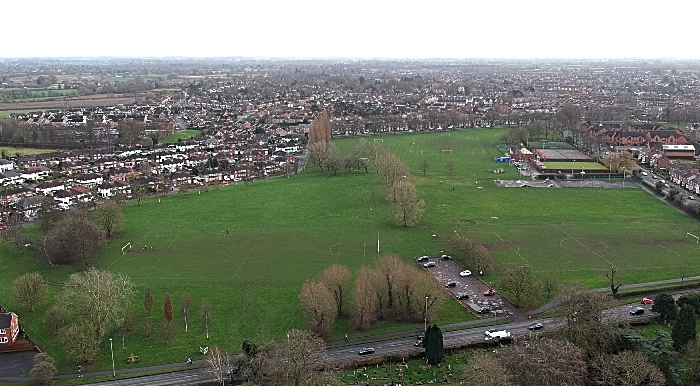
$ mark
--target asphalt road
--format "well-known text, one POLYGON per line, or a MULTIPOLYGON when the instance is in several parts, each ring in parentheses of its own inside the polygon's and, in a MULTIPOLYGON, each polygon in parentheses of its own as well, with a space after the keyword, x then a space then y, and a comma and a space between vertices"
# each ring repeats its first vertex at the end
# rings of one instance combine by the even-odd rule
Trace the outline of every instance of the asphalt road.
MULTIPOLYGON (((337 364, 375 356, 398 355, 421 351, 424 349, 414 346, 416 336, 389 339, 371 343, 351 344, 342 347, 328 348, 326 352, 328 362, 337 364), (374 354, 359 356, 359 350, 364 347, 372 347, 376 350, 374 354)), ((88 384, 95 386, 123 386, 130 385, 163 386, 167 385, 182 386, 213 381, 212 377, 200 369, 194 369, 176 372, 88 384)), ((517 340, 528 335, 557 330, 564 326, 565 321, 560 318, 544 318, 506 324, 495 325, 494 328, 511 332, 513 338, 517 340), (544 325, 543 329, 535 332, 528 330, 528 325, 538 321, 544 325)), ((478 328, 472 328, 443 332, 443 340, 446 347, 459 344, 485 342, 485 331, 491 327, 486 326, 478 328)), ((618 322, 649 318, 654 316, 651 312, 651 305, 643 305, 636 303, 615 307, 609 311, 608 317, 618 322), (644 315, 634 316, 629 314, 629 309, 640 305, 646 309, 644 315)), ((692 291, 684 291, 678 293, 676 297, 683 293, 687 293, 692 291)))

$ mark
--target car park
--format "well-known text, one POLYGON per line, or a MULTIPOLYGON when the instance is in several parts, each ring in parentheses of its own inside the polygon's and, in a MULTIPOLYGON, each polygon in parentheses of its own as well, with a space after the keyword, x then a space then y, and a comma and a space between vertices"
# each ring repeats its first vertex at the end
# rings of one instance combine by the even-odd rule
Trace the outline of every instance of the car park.
POLYGON ((375 352, 375 349, 370 347, 371 348, 363 348, 359 350, 359 355, 364 355, 371 354, 375 352))
POLYGON ((490 313, 490 308, 485 306, 481 306, 477 311, 478 313, 483 314, 490 313))
POLYGON ((486 296, 493 296, 497 293, 494 290, 490 289, 489 289, 483 293, 485 297, 486 296))
POLYGON ((448 281, 445 285, 445 287, 449 288, 458 286, 456 281, 448 281))
POLYGON ((465 277, 471 275, 471 271, 469 270, 465 270, 461 271, 459 275, 463 277, 465 277))
POLYGON ((653 303, 653 300, 648 298, 643 298, 641 302, 641 304, 643 304, 648 305, 653 303))
POLYGON ((636 307, 631 310, 630 309, 630 314, 633 315, 640 315, 644 313, 644 308, 640 307, 636 307))
POLYGON ((456 295, 456 299, 459 300, 468 299, 469 297, 469 295, 465 293, 459 293, 456 295))
POLYGON ((538 322, 536 323, 534 323, 528 326, 528 329, 532 331, 539 330, 540 330, 543 328, 543 324, 538 322))
POLYGON ((429 256, 419 256, 421 257, 417 257, 416 260, 418 262, 425 262, 429 260, 429 256))
POLYGON ((423 264, 423 267, 427 268, 431 267, 435 267, 436 265, 436 263, 434 262, 428 262, 423 264))

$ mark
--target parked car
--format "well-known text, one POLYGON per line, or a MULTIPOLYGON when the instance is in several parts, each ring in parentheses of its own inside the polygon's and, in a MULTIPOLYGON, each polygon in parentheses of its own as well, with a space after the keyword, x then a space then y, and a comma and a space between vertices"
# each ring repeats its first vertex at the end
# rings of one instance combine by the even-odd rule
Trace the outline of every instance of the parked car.
POLYGON ((450 260, 452 257, 449 255, 443 254, 442 256, 441 254, 441 259, 444 260, 450 260))
POLYGON ((484 292, 484 296, 492 296, 496 294, 495 290, 489 289, 488 290, 484 292))
POLYGON ((644 298, 641 300, 641 304, 643 304, 648 305, 653 303, 653 300, 648 298, 644 298))
POLYGON ((449 288, 458 286, 456 281, 448 281, 445 285, 445 287, 449 288))
POLYGON ((423 264, 423 267, 427 268, 431 267, 435 267, 436 265, 436 263, 434 262, 428 262, 423 264))
POLYGON ((690 200, 695 200, 695 197, 691 195, 689 195, 688 198, 690 200))
POLYGON ((633 315, 640 315, 644 313, 644 308, 640 307, 636 307, 631 310, 630 309, 630 314, 633 315))
POLYGON ((459 300, 468 299, 469 297, 469 295, 465 293, 459 293, 456 295, 456 299, 459 300))
POLYGON ((359 355, 362 355, 371 354, 375 352, 375 349, 370 347, 371 348, 363 348, 359 350, 359 355))
POLYGON ((540 330, 543 328, 543 324, 538 322, 536 323, 534 323, 528 326, 528 329, 532 331, 536 330, 540 330))
POLYGON ((463 277, 469 276, 471 275, 471 271, 469 270, 465 270, 461 271, 459 275, 463 277))
POLYGON ((419 339, 418 339, 414 342, 414 346, 418 347, 422 347, 423 345, 423 338, 419 339))
POLYGON ((487 336, 497 331, 499 331, 499 329, 495 328, 491 328, 485 331, 485 335, 487 336))
POLYGON ((416 336, 418 337, 416 338, 421 340, 425 338, 425 334, 424 333, 420 333, 416 336))
POLYGON ((483 306, 478 309, 480 310, 477 310, 478 313, 483 314, 490 313, 490 308, 485 306, 483 306))
POLYGON ((420 262, 424 262, 429 260, 429 256, 421 256, 416 258, 416 261, 420 262))

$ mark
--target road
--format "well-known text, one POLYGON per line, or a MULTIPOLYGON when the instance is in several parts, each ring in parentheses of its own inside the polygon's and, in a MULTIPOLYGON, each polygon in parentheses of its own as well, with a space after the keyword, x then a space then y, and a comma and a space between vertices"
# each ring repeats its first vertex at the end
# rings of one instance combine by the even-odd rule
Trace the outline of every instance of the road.
MULTIPOLYGON (((371 343, 352 344, 345 346, 326 349, 326 353, 328 362, 338 364, 379 355, 383 356, 407 354, 412 352, 419 353, 424 349, 414 346, 416 336, 410 336, 379 341, 371 343), (361 356, 357 353, 362 347, 372 347, 376 350, 374 355, 361 356)), ((212 381, 212 377, 208 375, 201 369, 193 369, 164 374, 160 374, 135 378, 101 382, 89 384, 95 386, 115 386, 138 385, 157 386, 166 385, 181 386, 212 381)), ((544 318, 498 325, 494 328, 503 329, 509 331, 515 340, 531 334, 557 330, 564 326, 565 321, 560 318, 544 318), (528 326, 535 321, 544 324, 543 330, 535 332, 528 330, 528 326)), ((489 327, 463 329, 443 332, 443 340, 445 347, 467 343, 485 342, 485 332, 489 327)), ((654 316, 651 312, 651 305, 633 304, 619 306, 609 310, 611 319, 620 322, 650 318, 654 316), (629 314, 629 309, 641 305, 645 310, 644 315, 634 316, 629 314)), ((676 297, 692 291, 683 291, 675 295, 676 297)))

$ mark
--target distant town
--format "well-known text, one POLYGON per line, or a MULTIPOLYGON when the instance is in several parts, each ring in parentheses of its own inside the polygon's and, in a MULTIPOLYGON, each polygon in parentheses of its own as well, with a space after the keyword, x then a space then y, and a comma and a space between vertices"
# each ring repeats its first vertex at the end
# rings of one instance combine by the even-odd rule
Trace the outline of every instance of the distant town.
POLYGON ((50 195, 60 208, 120 194, 132 198, 195 187, 242 182, 298 172, 304 164, 304 153, 310 124, 319 112, 329 111, 333 137, 424 131, 443 131, 467 128, 512 127, 511 133, 502 140, 527 145, 529 137, 564 137, 571 145, 600 159, 612 150, 631 152, 639 164, 655 169, 695 194, 700 193, 700 167, 682 160, 696 160, 700 114, 700 63, 652 61, 558 61, 436 60, 430 61, 334 60, 254 60, 235 58, 188 59, 68 58, 64 59, 0 59, 0 146, 4 146, 0 159, 0 199, 3 221, 34 218, 43 198, 50 195), (48 153, 23 155, 20 148, 46 149, 48 153))

